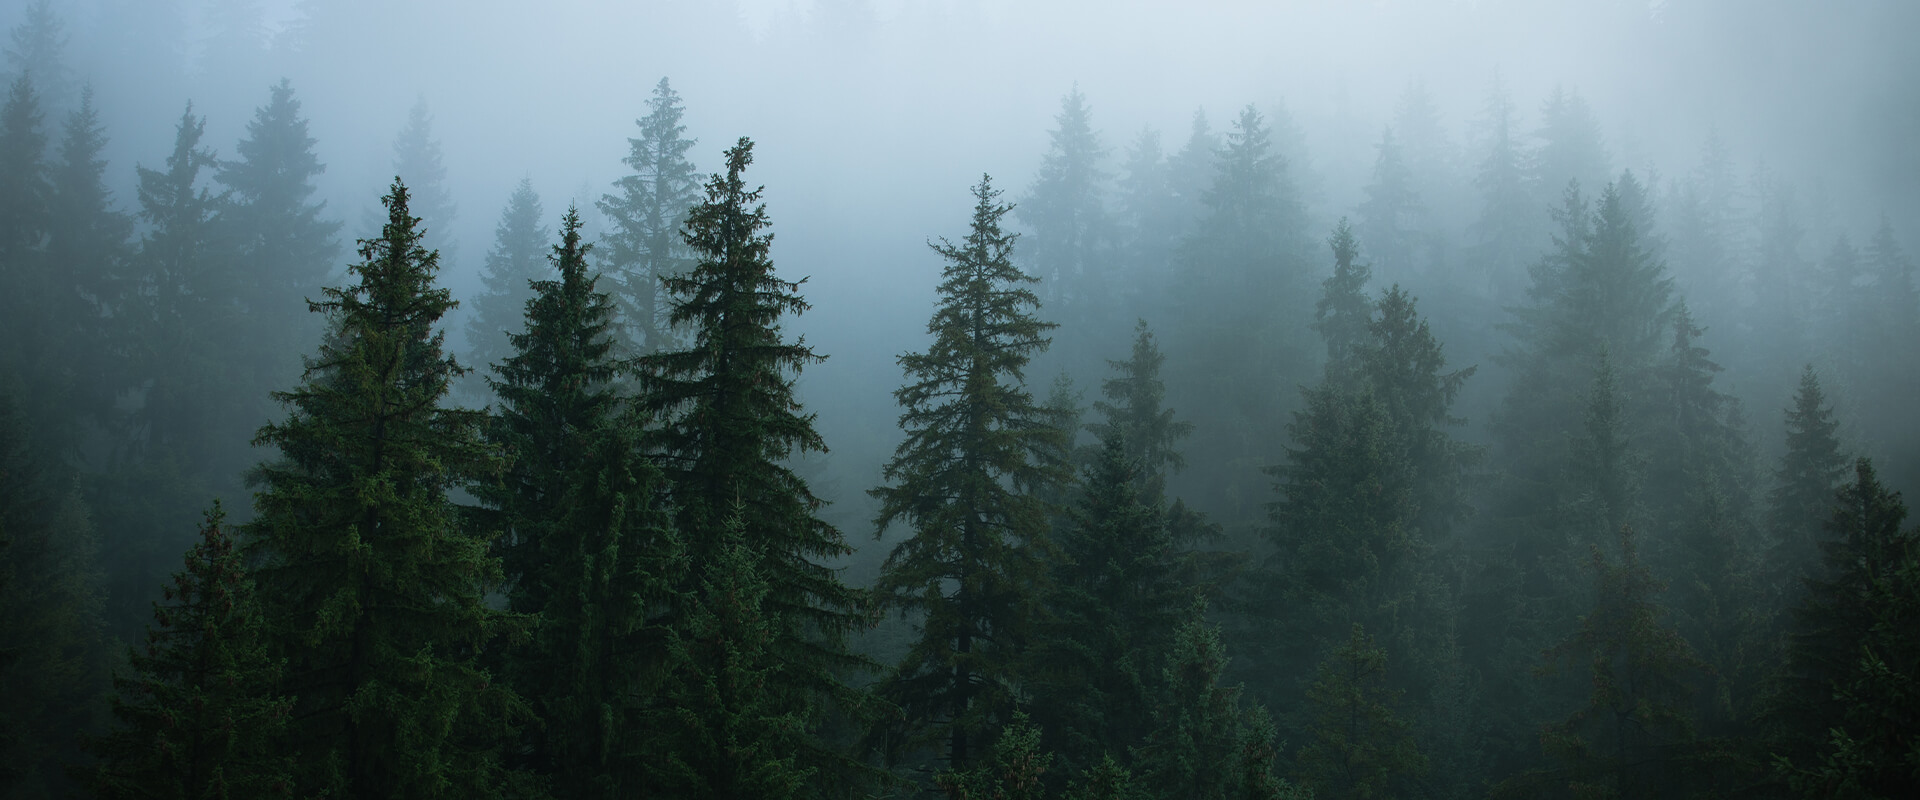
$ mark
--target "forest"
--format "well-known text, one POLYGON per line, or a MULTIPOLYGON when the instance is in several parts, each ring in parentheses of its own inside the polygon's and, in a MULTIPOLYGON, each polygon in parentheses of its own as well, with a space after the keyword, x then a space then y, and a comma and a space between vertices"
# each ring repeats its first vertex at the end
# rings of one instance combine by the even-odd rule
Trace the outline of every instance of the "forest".
POLYGON ((1198 4, 1190 9, 1085 0, 757 0, 526 4, 437 0, 26 0, 0 22, 0 791, 4 798, 890 798, 1130 800, 1450 798, 1900 798, 1920 787, 1920 537, 1901 492, 1920 484, 1920 48, 1920 6, 1899 0, 1624 0, 1198 4))

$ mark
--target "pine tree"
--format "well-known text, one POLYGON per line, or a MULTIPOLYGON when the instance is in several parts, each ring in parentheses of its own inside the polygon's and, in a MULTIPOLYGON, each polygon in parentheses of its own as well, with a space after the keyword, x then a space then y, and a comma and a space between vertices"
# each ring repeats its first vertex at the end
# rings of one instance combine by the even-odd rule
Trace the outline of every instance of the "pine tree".
POLYGON ((1532 160, 1529 177, 1543 195, 1550 196, 1573 182, 1589 187, 1604 185, 1610 172, 1609 161, 1600 124, 1580 93, 1557 86, 1541 107, 1540 126, 1534 133, 1541 143, 1532 160))
POLYGON ((76 736, 97 732, 107 680, 95 546, 87 508, 74 486, 73 476, 29 436, 28 421, 16 411, 10 397, 0 393, 0 540, 0 639, 0 747, 0 764, 7 766, 0 778, 0 793, 19 798, 62 798, 74 791, 65 773, 82 763, 76 736))
POLYGON ((936 777, 936 783, 950 800, 1044 800, 1046 784, 1044 776, 1052 765, 1054 754, 1042 750, 1040 731, 1029 722, 1025 714, 1016 712, 995 741, 989 757, 977 766, 967 770, 951 769, 936 777))
POLYGON ((1407 724, 1396 711, 1400 693, 1388 688, 1386 651, 1364 632, 1362 624, 1355 623, 1346 642, 1321 662, 1307 698, 1313 715, 1312 737, 1299 756, 1301 784, 1313 787, 1317 798, 1367 798, 1396 795, 1426 768, 1426 759, 1414 743, 1407 724))
POLYGON ((1322 295, 1316 304, 1314 328, 1322 337, 1326 345, 1329 374, 1349 372, 1356 367, 1352 362, 1355 352, 1365 340, 1373 309, 1364 289, 1372 273, 1367 264, 1358 263, 1359 243, 1346 219, 1342 218, 1327 241, 1334 259, 1333 274, 1322 282, 1322 295))
POLYGON ((105 798, 292 796, 288 762, 275 751, 287 728, 294 700, 274 693, 284 665, 267 654, 265 620, 245 563, 224 523, 224 515, 217 502, 207 514, 198 541, 186 554, 184 571, 176 573, 154 610, 144 649, 132 648, 128 659, 131 675, 114 679, 113 712, 118 721, 112 733, 89 743, 103 764, 90 777, 97 796, 105 798))
MULTIPOLYGON (((1130 269, 1115 282, 1140 287, 1162 286, 1172 277, 1170 269, 1179 240, 1184 234, 1184 223, 1177 214, 1177 200, 1172 182, 1172 165, 1164 153, 1159 132, 1144 127, 1127 148, 1117 181, 1116 215, 1120 248, 1116 254, 1130 269)), ((1135 307, 1142 309, 1150 302, 1148 295, 1131 298, 1135 307)))
POLYGON ((1076 84, 1062 99, 1054 130, 1049 132, 1049 147, 1028 196, 1019 204, 1015 215, 1032 230, 1031 260, 1042 303, 1057 314, 1084 315, 1091 325, 1103 316, 1100 311, 1111 306, 1113 289, 1111 276, 1100 274, 1108 261, 1104 256, 1113 236, 1104 197, 1109 175, 1102 166, 1108 152, 1092 126, 1090 109, 1076 84))
POLYGON ((62 381, 72 414, 102 423, 108 419, 121 388, 109 376, 114 371, 108 355, 116 344, 111 319, 125 312, 125 284, 133 221, 115 208, 105 178, 107 163, 102 155, 108 143, 88 86, 83 90, 78 106, 67 115, 58 157, 50 170, 49 221, 46 256, 56 284, 44 300, 43 312, 57 322, 44 332, 53 339, 43 351, 67 365, 62 381))
POLYGON ((52 0, 37 0, 25 9, 25 17, 9 33, 9 44, 5 48, 8 69, 15 81, 30 77, 55 107, 65 107, 72 84, 72 70, 66 65, 63 54, 69 40, 65 33, 65 24, 54 11, 52 0))
POLYGON ((512 355, 496 367, 501 378, 492 384, 501 402, 487 436, 509 459, 502 483, 483 488, 479 495, 497 510, 506 532, 501 543, 509 609, 541 619, 529 645, 511 651, 509 671, 516 688, 545 723, 534 741, 533 762, 565 797, 627 797, 647 783, 651 731, 642 716, 664 680, 665 613, 679 579, 678 545, 664 502, 665 486, 658 469, 643 455, 644 416, 612 388, 627 366, 612 356, 612 301, 588 271, 578 212, 570 208, 550 260, 560 279, 533 282, 523 333, 511 335, 512 355))
POLYGON ((1116 374, 1102 383, 1103 400, 1095 401, 1092 406, 1104 420, 1085 427, 1103 443, 1110 438, 1121 442, 1126 459, 1137 471, 1135 490, 1143 502, 1151 505, 1163 499, 1166 476, 1185 468, 1186 460, 1177 448, 1179 441, 1189 436, 1193 429, 1193 423, 1176 419, 1174 409, 1165 407, 1165 383, 1160 377, 1165 358, 1146 322, 1140 319, 1136 325, 1130 359, 1107 361, 1108 365, 1116 374))
POLYGON ((1498 75, 1494 77, 1480 123, 1483 153, 1473 181, 1482 198, 1478 218, 1471 226, 1473 260, 1483 266, 1486 296, 1505 305, 1522 299, 1517 290, 1523 288, 1526 265, 1534 259, 1538 245, 1543 239, 1544 217, 1527 185, 1525 167, 1529 154, 1518 140, 1513 103, 1498 75))
POLYGON ((1129 456, 1125 438, 1106 434, 1098 459, 1085 473, 1083 493, 1067 525, 1057 532, 1059 553, 1046 596, 1049 617, 1031 652, 1030 701, 1052 746, 1072 773, 1092 768, 1103 755, 1125 755, 1152 728, 1147 704, 1161 669, 1161 656, 1171 645, 1193 593, 1181 581, 1181 565, 1162 505, 1140 491, 1141 462, 1129 456))
POLYGON ((1160 696, 1152 702, 1155 727, 1135 753, 1139 781, 1151 796, 1222 800, 1234 797, 1295 797, 1292 787, 1273 778, 1274 731, 1262 708, 1241 703, 1242 687, 1222 683, 1227 659, 1217 628, 1204 622, 1205 605, 1197 602, 1177 632, 1162 675, 1160 696))
MULTIPOLYGON (((6 313, 0 332, 7 342, 0 351, 0 367, 4 367, 3 380, 19 380, 28 377, 24 365, 37 354, 28 345, 34 338, 34 323, 42 321, 32 305, 46 295, 39 285, 45 277, 44 255, 41 250, 49 223, 51 187, 45 158, 46 140, 39 97, 28 75, 13 80, 5 105, 0 107, 0 293, 5 294, 0 306, 6 313)), ((30 397, 27 412, 37 415, 42 404, 30 397)), ((35 387, 6 387, 10 393, 35 387)))
POLYGON ((744 525, 745 503, 735 502, 704 563, 684 631, 671 642, 671 658, 678 668, 661 720, 672 733, 666 738, 665 781, 682 796, 698 798, 787 798, 808 796, 818 773, 802 756, 808 747, 807 716, 788 702, 778 687, 795 682, 782 640, 791 634, 781 612, 770 606, 774 588, 758 568, 771 560, 756 550, 744 525))
POLYGON ((225 233, 232 238, 245 271, 236 273, 244 282, 239 288, 250 322, 238 341, 251 343, 228 357, 241 363, 254 384, 245 388, 285 385, 300 374, 293 354, 305 351, 315 343, 320 331, 300 314, 308 298, 319 296, 337 253, 340 222, 323 219, 325 202, 311 199, 316 190, 313 180, 325 170, 312 150, 315 144, 289 82, 284 79, 270 88, 269 103, 258 108, 236 150, 238 161, 220 161, 216 175, 232 205, 223 216, 225 233))
POLYGON ((1776 583, 1785 594, 1779 606, 1794 605, 1799 581, 1814 574, 1818 563, 1818 541, 1825 522, 1830 516, 1834 493, 1844 479, 1848 462, 1837 438, 1838 424, 1811 363, 1804 367, 1792 407, 1785 411, 1786 452, 1774 474, 1774 484, 1767 496, 1767 522, 1772 541, 1768 560, 1776 583))
MULTIPOLYGON (((846 651, 845 635, 865 626, 863 594, 844 585, 827 562, 850 553, 839 531, 816 515, 822 502, 787 464, 805 452, 825 452, 824 443, 794 396, 795 373, 823 359, 802 341, 783 339, 780 318, 809 309, 796 283, 776 276, 769 254, 768 219, 759 188, 748 190, 742 174, 752 160, 752 141, 743 137, 726 152, 727 171, 707 181, 707 199, 689 213, 684 240, 700 261, 687 273, 665 277, 664 288, 674 298, 673 325, 690 333, 689 348, 641 356, 640 404, 662 421, 653 438, 670 484, 676 525, 694 565, 712 561, 735 501, 746 502, 740 521, 750 550, 758 555, 754 570, 767 583, 766 612, 775 624, 774 657, 782 663, 778 682, 768 687, 776 707, 797 715, 810 726, 827 702, 855 702, 837 674, 866 663, 846 651)), ((847 766, 813 742, 800 764, 809 769, 847 766)))
POLYGON ((261 430, 255 442, 278 448, 281 457, 257 469, 256 519, 247 526, 249 557, 257 567, 273 654, 287 660, 286 692, 298 698, 290 734, 298 764, 297 791, 392 797, 491 796, 505 784, 499 753, 524 705, 477 664, 478 653, 512 620, 487 606, 485 592, 502 578, 498 559, 489 552, 490 533, 475 529, 447 492, 477 482, 498 469, 497 455, 480 439, 481 413, 439 406, 462 368, 444 353, 436 324, 453 305, 445 289, 434 287, 438 257, 421 247, 420 220, 409 213, 407 188, 397 180, 384 200, 390 216, 379 238, 362 241, 351 287, 326 289, 313 309, 328 316, 330 331, 297 389, 275 394, 290 416, 261 430))
POLYGON ((662 293, 663 282, 689 272, 698 257, 698 245, 682 239, 681 227, 689 221, 689 210, 700 202, 700 187, 696 171, 686 156, 696 141, 685 138, 684 109, 679 96, 663 76, 648 103, 649 115, 637 121, 641 136, 628 139, 630 150, 623 162, 634 171, 615 182, 615 193, 603 195, 597 206, 613 226, 607 238, 606 268, 620 314, 625 347, 633 353, 652 353, 680 346, 673 333, 667 294, 662 293))
POLYGON ((1896 797, 1910 791, 1920 722, 1920 652, 1911 633, 1920 622, 1920 531, 1900 529, 1908 513, 1899 495, 1881 485, 1869 460, 1861 459, 1854 464, 1854 481, 1840 490, 1822 542, 1823 564, 1795 608, 1785 662, 1775 695, 1765 715, 1778 768, 1795 791, 1806 796, 1896 797))
POLYGON ((425 98, 421 95, 410 109, 407 122, 394 139, 392 170, 409 188, 412 207, 424 219, 432 220, 434 224, 427 229, 425 247, 441 254, 441 260, 451 271, 458 260, 451 233, 458 208, 447 186, 447 172, 443 161, 440 141, 433 134, 433 117, 425 98))
POLYGON ((1620 558, 1616 565, 1595 545, 1590 559, 1595 576, 1594 606, 1579 621, 1579 630, 1548 651, 1548 670, 1563 663, 1591 671, 1590 692, 1585 706, 1542 734, 1542 747, 1564 766, 1523 776, 1496 788, 1496 797, 1521 795, 1645 797, 1686 796, 1686 787, 1699 779, 1690 715, 1688 711, 1703 667, 1685 640, 1660 620, 1664 610, 1654 598, 1664 588, 1638 560, 1632 528, 1622 527, 1618 539, 1620 558))
POLYGON ((1374 265, 1396 279, 1405 279, 1413 274, 1420 216, 1424 214, 1424 202, 1413 183, 1413 179, 1389 128, 1383 132, 1373 170, 1372 182, 1364 188, 1366 199, 1355 209, 1360 219, 1360 233, 1374 259, 1374 265))
POLYGON ((934 340, 926 351, 899 356, 908 382, 895 392, 906 437, 882 472, 887 484, 869 491, 882 504, 875 523, 881 533, 898 521, 911 525, 914 533, 891 551, 875 589, 896 608, 924 614, 918 639, 879 691, 925 727, 915 740, 942 740, 951 769, 966 769, 974 754, 1008 718, 1018 682, 1013 669, 1029 635, 1036 586, 1042 580, 1048 510, 1034 492, 1061 480, 1062 430, 1024 387, 1024 369, 1030 358, 1049 344, 1044 334, 1054 326, 1035 317, 1038 300, 1027 285, 1036 282, 1011 262, 1014 235, 1002 231, 1001 221, 1009 210, 986 176, 972 189, 975 202, 969 234, 959 245, 944 239, 931 247, 946 261, 929 330, 934 340))
POLYGON ((542 204, 529 179, 523 178, 511 195, 496 227, 494 245, 487 254, 482 278, 483 292, 474 301, 474 310, 467 324, 467 338, 476 367, 490 372, 493 365, 504 362, 512 352, 508 331, 517 328, 524 319, 526 304, 533 296, 532 283, 550 275, 546 254, 550 232, 539 223, 543 214, 542 204))

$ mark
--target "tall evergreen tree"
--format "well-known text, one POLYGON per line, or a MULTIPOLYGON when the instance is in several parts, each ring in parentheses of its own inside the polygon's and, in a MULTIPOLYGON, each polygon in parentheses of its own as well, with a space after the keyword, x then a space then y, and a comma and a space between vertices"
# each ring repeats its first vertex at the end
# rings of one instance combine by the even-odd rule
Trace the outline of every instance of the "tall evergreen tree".
POLYGON ((1277 751, 1274 728, 1260 705, 1243 703, 1241 686, 1224 684, 1224 672, 1228 659, 1216 627, 1204 621, 1205 605, 1197 602, 1177 631, 1160 683, 1162 688, 1151 706, 1155 728, 1136 752, 1138 780, 1151 796, 1222 800, 1234 797, 1259 798, 1299 797, 1307 795, 1272 775, 1277 751))
POLYGON ((1772 547, 1768 557, 1775 584, 1786 594, 1779 606, 1794 606, 1799 581, 1816 574, 1819 561, 1818 541, 1825 522, 1830 516, 1834 493, 1844 480, 1848 462, 1837 437, 1839 426, 1811 363, 1804 367, 1793 403, 1785 412, 1786 451, 1774 473, 1774 483, 1767 496, 1767 520, 1772 547))
POLYGON ((1032 230, 1031 259, 1043 303, 1057 314, 1086 315, 1088 324, 1097 324, 1102 309, 1109 308, 1115 289, 1105 256, 1113 235, 1104 194, 1110 177, 1103 166, 1108 152, 1093 127, 1086 99, 1076 85, 1062 98, 1055 129, 1049 132, 1049 147, 1029 194, 1019 205, 1015 215, 1032 230))
POLYGON ((1367 264, 1358 263, 1359 242, 1347 220, 1342 218, 1327 241, 1334 260, 1333 274, 1322 282, 1322 296, 1316 303, 1314 328, 1322 337, 1326 346, 1329 374, 1349 371, 1354 368, 1353 359, 1356 351, 1364 342, 1373 309, 1364 289, 1372 273, 1367 264))
POLYGON ((256 519, 247 526, 249 557, 257 563, 272 653, 287 660, 286 692, 298 698, 292 727, 297 791, 392 797, 491 797, 507 784, 500 756, 522 703, 478 665, 478 654, 511 620, 489 606, 484 593, 501 580, 500 562, 489 550, 490 533, 476 529, 447 493, 482 479, 499 468, 496 452, 480 439, 481 413, 440 407, 461 367, 445 354, 436 324, 453 305, 446 290, 435 286, 437 256, 421 247, 420 220, 409 213, 407 189, 397 180, 385 200, 390 217, 378 239, 363 240, 351 287, 327 289, 313 310, 326 315, 331 328, 298 388, 274 396, 291 411, 284 421, 263 427, 256 440, 281 452, 257 470, 256 519))
POLYGON ((551 275, 546 258, 549 231, 541 225, 542 204, 529 179, 523 178, 512 193, 496 226, 494 244, 487 254, 482 275, 482 294, 473 301, 474 310, 467 323, 467 338, 474 363, 481 369, 491 371, 492 365, 504 362, 512 352, 509 333, 523 322, 526 305, 533 297, 532 283, 551 275))
POLYGON ((265 622, 253 582, 216 502, 200 529, 200 539, 186 554, 184 571, 177 572, 155 607, 144 648, 132 648, 128 658, 131 675, 114 679, 113 712, 118 721, 112 733, 88 743, 102 763, 90 777, 96 795, 103 798, 292 797, 289 761, 277 752, 278 740, 287 730, 294 700, 275 694, 283 663, 268 654, 265 622))
POLYGON ((407 121, 394 139, 392 170, 409 187, 412 206, 422 218, 434 221, 426 231, 425 247, 440 254, 442 263, 452 269, 458 259, 451 233, 457 212, 457 206, 447 185, 447 172, 443 161, 440 141, 434 136, 432 115, 425 97, 421 95, 409 110, 407 121))
MULTIPOLYGON (((42 322, 33 305, 46 295, 39 285, 46 275, 42 247, 49 221, 51 188, 45 154, 47 143, 39 97, 28 75, 13 80, 5 104, 0 107, 0 289, 5 293, 0 308, 6 310, 3 332, 7 341, 0 353, 1 380, 26 382, 29 371, 24 365, 37 354, 28 344, 35 339, 35 323, 42 322)), ((42 404, 29 397, 27 412, 37 414, 42 404)), ((9 393, 38 388, 7 386, 9 393)))
POLYGON ((56 13, 51 0, 37 0, 25 8, 25 16, 18 25, 9 31, 9 40, 5 50, 8 70, 14 80, 30 77, 55 107, 66 107, 73 80, 72 69, 66 64, 64 52, 70 39, 65 32, 65 24, 56 13))
POLYGON ((1360 220, 1359 230, 1377 267, 1397 281, 1413 276, 1424 200, 1419 194, 1412 175, 1394 138, 1392 128, 1383 132, 1377 151, 1371 182, 1364 188, 1365 198, 1356 210, 1360 220))
POLYGON ((615 192, 604 195, 596 204, 612 226, 606 241, 608 248, 605 266, 622 320, 623 345, 634 353, 652 353, 680 346, 671 328, 668 294, 662 292, 663 281, 688 273, 699 257, 698 246, 683 239, 679 231, 689 219, 689 210, 701 201, 697 172, 685 156, 696 142, 685 137, 684 106, 664 76, 648 101, 648 116, 636 121, 641 135, 628 139, 630 151, 623 161, 633 172, 615 181, 615 192))
POLYGON ((1551 197, 1572 182, 1589 187, 1604 185, 1611 173, 1601 125, 1586 101, 1578 92, 1556 86, 1541 107, 1540 124, 1534 135, 1541 141, 1530 164, 1530 175, 1540 197, 1551 197))
MULTIPOLYGON (((1164 152, 1160 133, 1144 127, 1127 148, 1117 180, 1116 217, 1117 237, 1121 246, 1117 255, 1127 266, 1129 271, 1115 282, 1122 284, 1130 283, 1137 287, 1163 286, 1171 277, 1170 268, 1180 239, 1184 234, 1184 221, 1179 218, 1173 184, 1172 165, 1164 152)), ((1133 307, 1144 310, 1149 296, 1132 297, 1133 307)), ((1136 287, 1135 292, 1151 290, 1136 287)))
POLYGON ((45 298, 43 311, 54 319, 43 335, 54 337, 44 351, 65 364, 64 393, 73 413, 100 422, 108 418, 121 387, 110 376, 115 368, 108 355, 113 348, 112 334, 119 333, 110 320, 124 314, 127 270, 133 224, 127 216, 114 208, 111 193, 106 184, 105 132, 94 106, 91 87, 84 88, 78 106, 68 114, 57 158, 50 171, 50 212, 46 253, 53 291, 45 298))
POLYGON ((1485 285, 1482 290, 1494 301, 1506 304, 1521 300, 1526 266, 1534 259, 1539 245, 1545 241, 1542 230, 1546 220, 1527 185, 1526 164, 1530 156, 1518 135, 1513 102, 1500 78, 1495 75, 1480 121, 1482 155, 1473 181, 1481 199, 1478 217, 1471 227, 1473 258, 1483 269, 1485 285))
POLYGON ((293 354, 305 351, 316 341, 320 330, 300 314, 308 298, 320 296, 338 250, 337 234, 341 223, 323 218, 326 202, 311 200, 316 188, 312 181, 326 169, 312 150, 315 143, 289 81, 284 79, 270 88, 269 102, 258 108, 236 150, 239 160, 220 162, 216 176, 232 205, 224 216, 224 227, 244 267, 240 297, 252 321, 239 340, 251 344, 227 357, 241 363, 254 382, 249 388, 286 385, 300 374, 293 354))
POLYGON ((1313 714, 1312 736, 1300 756, 1301 784, 1313 787, 1317 798, 1368 798, 1395 794, 1426 767, 1426 758, 1419 751, 1395 707, 1400 693, 1388 688, 1386 668, 1387 654, 1356 622, 1347 641, 1322 662, 1307 698, 1313 714))
POLYGON ((570 209, 550 258, 560 279, 533 282, 534 297, 525 304, 525 330, 512 336, 513 354, 496 368, 501 377, 492 383, 501 403, 487 436, 509 459, 502 481, 479 492, 498 512, 505 531, 501 544, 510 610, 540 618, 529 645, 512 650, 508 674, 545 723, 534 739, 533 764, 552 778, 556 792, 569 797, 628 797, 649 784, 649 750, 659 743, 646 717, 665 680, 665 616, 679 578, 678 545, 664 501, 665 483, 642 449, 646 418, 612 388, 627 366, 612 356, 612 301, 589 272, 577 211, 570 209))
POLYGON ((0 649, 0 747, 0 763, 8 768, 0 776, 0 791, 8 796, 33 799, 69 796, 73 789, 67 771, 82 764, 77 736, 98 731, 107 679, 95 547, 88 511, 69 473, 52 454, 29 437, 28 424, 6 395, 0 395, 0 540, 0 649))
POLYGON ((921 725, 914 740, 941 742, 951 768, 964 769, 1009 717, 1019 684, 1014 669, 1028 638, 1047 549, 1047 510, 1035 492, 1061 479, 1062 431, 1024 386, 1024 367, 1049 342, 1045 335, 1053 326, 1036 318, 1037 298, 1027 285, 1036 282, 1011 261, 1015 235, 1003 231, 1000 223, 1009 210, 986 176, 972 190, 975 201, 969 235, 958 244, 942 239, 931 247, 945 260, 936 308, 927 328, 934 339, 926 351, 899 356, 908 382, 895 392, 906 437, 882 472, 888 483, 869 492, 882 504, 875 522, 881 533, 898 521, 911 525, 914 533, 890 552, 876 588, 894 607, 923 614, 919 638, 879 690, 921 725))
MULTIPOLYGON (((641 356, 641 405, 662 420, 654 440, 670 482, 676 526, 695 565, 713 560, 735 501, 748 502, 740 514, 747 547, 758 556, 754 572, 767 582, 766 611, 774 623, 773 657, 780 662, 779 680, 768 687, 776 708, 799 715, 809 726, 829 702, 854 702, 837 674, 865 663, 846 650, 845 635, 865 625, 863 594, 844 585, 827 562, 851 552, 839 531, 816 515, 822 502, 788 464, 804 452, 825 452, 824 443, 794 396, 795 373, 823 359, 801 340, 787 341, 780 330, 781 317, 809 309, 796 283, 776 276, 769 252, 768 219, 759 188, 748 189, 742 174, 752 160, 752 141, 743 137, 726 152, 727 171, 708 180, 705 200, 688 215, 684 241, 700 259, 689 272, 665 277, 664 288, 674 297, 672 323, 690 334, 688 348, 641 356)), ((814 741, 799 764, 810 769, 841 763, 814 741)))
POLYGON ((1108 365, 1116 374, 1102 383, 1103 400, 1094 401, 1093 408, 1102 415, 1103 421, 1085 426, 1104 444, 1109 438, 1120 442, 1127 461, 1136 466, 1135 489, 1144 503, 1152 504, 1164 499, 1166 475, 1185 468, 1186 460, 1177 448, 1179 441, 1189 436, 1193 429, 1193 423, 1176 419, 1174 409, 1165 406, 1165 385, 1160 373, 1166 359, 1145 321, 1140 319, 1136 325, 1130 357, 1125 360, 1108 360, 1108 365))
POLYGON ((1775 757, 1798 793, 1809 796, 1897 797, 1910 789, 1920 740, 1915 735, 1920 703, 1914 689, 1920 676, 1920 652, 1910 632, 1920 623, 1920 532, 1901 529, 1908 512, 1899 495, 1881 485, 1870 462, 1863 458, 1854 463, 1854 480, 1839 491, 1821 543, 1823 562, 1793 612, 1789 644, 1776 693, 1765 716, 1775 757))

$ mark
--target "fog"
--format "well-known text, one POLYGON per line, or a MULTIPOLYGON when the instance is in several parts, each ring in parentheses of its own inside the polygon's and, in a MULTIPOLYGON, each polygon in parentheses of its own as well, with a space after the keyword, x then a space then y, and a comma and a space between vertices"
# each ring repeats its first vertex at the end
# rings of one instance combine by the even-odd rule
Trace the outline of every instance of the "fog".
MULTIPOLYGON (((596 202, 610 192, 662 78, 684 102, 688 158, 704 182, 739 137, 755 142, 747 184, 764 186, 777 275, 801 284, 810 311, 779 323, 827 359, 798 373, 797 397, 829 450, 796 461, 855 554, 834 562, 850 585, 869 587, 910 525, 875 532, 883 467, 901 445, 901 354, 926 350, 943 260, 928 243, 964 238, 982 174, 1005 192, 1018 266, 1039 273, 1032 248, 1045 238, 1018 209, 1033 197, 1070 92, 1083 95, 1102 152, 1099 207, 1118 231, 1128 154, 1151 131, 1167 158, 1187 146, 1197 113, 1223 138, 1249 105, 1269 124, 1285 187, 1304 207, 1282 296, 1237 299, 1272 304, 1254 356, 1207 326, 1239 318, 1196 311, 1184 287, 1204 245, 1194 219, 1177 219, 1170 255, 1132 256, 1130 233, 1112 233, 1099 258, 1138 265, 1038 284, 1043 299, 1104 285, 1109 300, 1035 312, 1062 325, 1024 374, 1039 402, 1059 375, 1071 379, 1087 423, 1139 316, 1151 326, 1168 356, 1168 403, 1195 431, 1167 488, 1220 528, 1200 551, 1235 554, 1207 591, 1250 697, 1273 706, 1283 737, 1306 735, 1304 688, 1258 676, 1294 668, 1303 684, 1331 645, 1316 638, 1310 655, 1282 655, 1253 587, 1287 558, 1288 463, 1302 463, 1312 388, 1336 377, 1310 324, 1334 262, 1325 243, 1342 219, 1354 220, 1370 297, 1397 283, 1416 296, 1451 369, 1475 368, 1436 418, 1447 435, 1487 456, 1458 462, 1465 514, 1446 524, 1447 613, 1468 614, 1481 564, 1506 564, 1504 530, 1536 524, 1525 503, 1503 499, 1538 466, 1517 442, 1578 440, 1583 418, 1527 418, 1528 371, 1530 284, 1554 262, 1562 177, 1577 177, 1588 202, 1630 170, 1652 209, 1640 232, 1698 322, 1744 447, 1728 499, 1751 530, 1774 530, 1795 444, 1782 422, 1811 363, 1827 390, 1842 454, 1872 458, 1891 489, 1920 488, 1920 429, 1902 405, 1920 340, 1860 340, 1858 331, 1910 330, 1920 312, 1874 329, 1844 296, 1887 294, 1892 272, 1837 272, 1838 240, 1866 248, 1885 228, 1912 262, 1920 240, 1920 4, 1900 0, 1297 0, 1158 2, 1131 0, 554 0, 11 0, 0 5, 8 83, 29 74, 40 96, 48 142, 89 86, 106 136, 103 179, 118 213, 140 211, 139 167, 163 171, 184 107, 207 122, 201 146, 230 161, 274 83, 288 80, 324 171, 312 179, 322 218, 341 223, 328 284, 347 284, 355 239, 378 237, 400 136, 415 108, 427 109, 450 204, 422 220, 458 308, 442 321, 449 353, 471 363, 467 325, 504 207, 523 178, 539 193, 548 231, 575 205, 590 243, 609 230, 596 202), (1490 191, 1483 178, 1502 98, 1529 178, 1523 251, 1502 267, 1489 259, 1490 191), (1534 160, 1552 97, 1583 100, 1598 124, 1604 164, 1565 176, 1534 160), (1406 256, 1367 228, 1386 135, 1397 136, 1415 193, 1406 256), (1690 228, 1689 203, 1714 192, 1725 231, 1690 228), (1218 395, 1243 372, 1260 373, 1253 406, 1218 395), (1797 310, 1791 324, 1773 314, 1773 292, 1797 310)), ((158 539, 115 528, 114 495, 114 414, 139 416, 148 385, 133 380, 58 450, 93 509, 109 635, 130 642, 191 529, 186 512, 219 494, 236 520, 252 519, 241 467, 275 455, 229 431, 205 447, 228 454, 155 513, 180 529, 158 539)), ((1538 707, 1475 729, 1501 743, 1475 755, 1434 750, 1445 714, 1423 706, 1406 711, 1439 770, 1464 778, 1420 784, 1422 796, 1467 795, 1526 771, 1538 707)), ((905 652, 917 619, 910 613, 855 636, 855 647, 889 669, 905 652)), ((1630 515, 1644 531, 1678 530, 1651 488, 1630 515)), ((1522 661, 1475 660, 1470 633, 1462 672, 1487 677, 1522 661)), ((1658 434, 1644 433, 1639 475, 1660 475, 1658 434)), ((264 396, 243 421, 248 429, 282 418, 264 396)), ((1091 469, 1094 435, 1076 430, 1078 468, 1091 469)), ((37 372, 23 371, 0 386, 33 396, 37 372)), ((1409 678, 1410 707, 1446 693, 1409 678)), ((1795 591, 1794 568, 1763 577, 1788 595, 1795 591)), ((1586 396, 1586 364, 1562 394, 1586 396)), ((493 402, 472 383, 460 402, 493 402)), ((155 226, 137 218, 130 248, 155 226)), ((1659 353, 1671 338, 1663 305, 1659 353)))

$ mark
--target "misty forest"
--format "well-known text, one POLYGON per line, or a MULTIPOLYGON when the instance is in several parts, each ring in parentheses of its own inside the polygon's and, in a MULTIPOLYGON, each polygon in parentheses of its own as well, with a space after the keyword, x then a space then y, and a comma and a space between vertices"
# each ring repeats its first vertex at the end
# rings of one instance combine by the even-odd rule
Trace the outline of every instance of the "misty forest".
POLYGON ((1899 798, 1920 787, 1920 536, 1900 492, 1920 485, 1920 48, 1920 5, 1902 0, 1470 0, 1157 4, 1053 0, 764 0, 547 3, 349 0, 15 0, 0 13, 0 789, 5 798, 1338 798, 1899 798))

